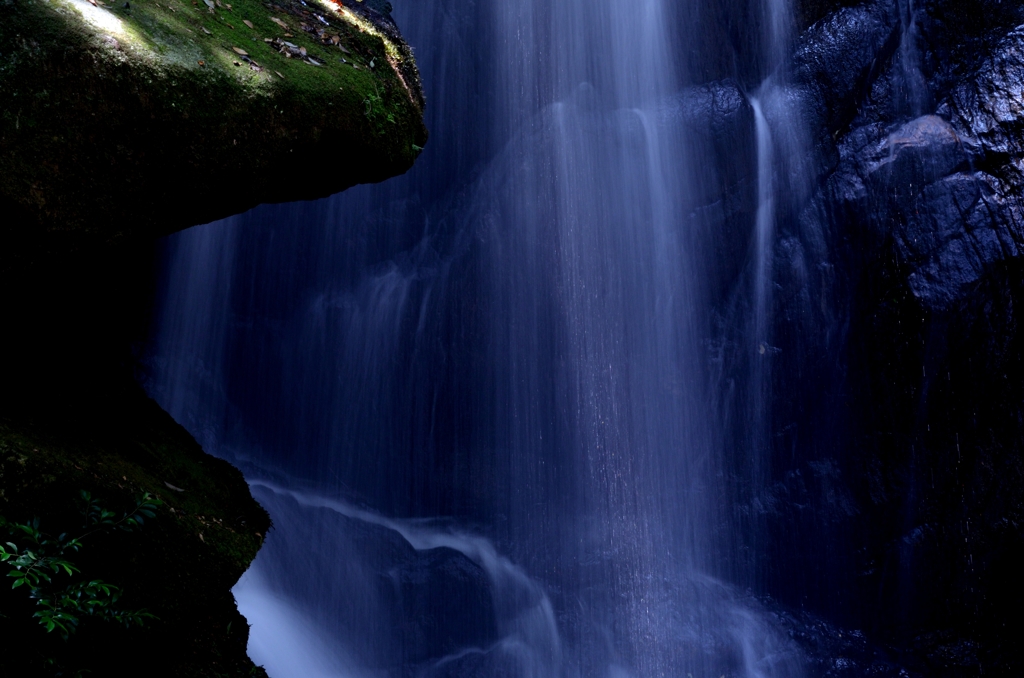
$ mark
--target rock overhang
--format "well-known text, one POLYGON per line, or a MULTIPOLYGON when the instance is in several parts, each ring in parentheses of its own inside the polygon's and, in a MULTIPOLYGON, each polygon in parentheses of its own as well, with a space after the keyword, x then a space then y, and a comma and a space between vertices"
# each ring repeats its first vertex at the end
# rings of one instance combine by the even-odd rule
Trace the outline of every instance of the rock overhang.
POLYGON ((408 170, 427 140, 422 118, 424 100, 412 52, 388 15, 362 3, 321 0, 115 0, 5 0, 0 3, 0 206, 7 222, 2 230, 5 248, 27 258, 134 238, 150 238, 240 212, 260 203, 322 198, 358 183, 379 181, 408 170))

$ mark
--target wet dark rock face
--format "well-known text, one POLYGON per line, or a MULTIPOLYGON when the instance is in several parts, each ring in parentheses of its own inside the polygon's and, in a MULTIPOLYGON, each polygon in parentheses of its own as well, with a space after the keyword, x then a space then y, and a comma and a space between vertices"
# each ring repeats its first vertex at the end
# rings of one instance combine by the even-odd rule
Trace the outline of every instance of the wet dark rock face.
POLYGON ((756 209, 757 185, 753 111, 740 85, 732 80, 723 80, 684 90, 673 103, 673 114, 690 134, 690 140, 696 157, 729 158, 733 161, 707 166, 691 187, 697 194, 695 200, 697 206, 689 217, 691 228, 702 233, 702 239, 713 244, 715 261, 720 262, 719 268, 705 280, 716 296, 723 295, 741 272, 748 235, 746 225, 756 209))
POLYGON ((881 66, 878 59, 891 52, 898 38, 900 26, 898 8, 890 2, 876 2, 841 10, 810 27, 803 35, 794 56, 792 68, 792 80, 797 91, 804 92, 802 111, 807 127, 817 132, 831 132, 843 125, 861 97, 867 84, 876 77, 881 66))
POLYGON ((1024 293, 1024 12, 1018 3, 934 1, 915 4, 876 2, 835 11, 803 34, 789 78, 795 104, 810 131, 817 157, 809 198, 778 225, 773 274, 775 285, 771 362, 771 477, 767 490, 739 501, 762 522, 766 537, 745 546, 759 564, 759 587, 797 615, 788 617, 791 632, 811 654, 814 675, 1019 675, 1022 665, 1018 552, 1024 552, 1024 338, 1020 309, 1024 293), (865 640, 853 642, 845 629, 859 629, 865 640))
POLYGON ((1020 104, 1024 80, 1024 31, 1016 30, 995 45, 993 53, 972 76, 954 88, 936 110, 909 121, 894 129, 888 120, 870 121, 851 130, 844 139, 840 167, 829 181, 829 203, 849 217, 865 216, 869 223, 866 235, 873 244, 884 247, 890 237, 900 261, 908 270, 907 281, 913 294, 929 309, 945 309, 960 299, 997 263, 1018 258, 1021 239, 1020 185, 1024 139, 1024 111, 1020 104))

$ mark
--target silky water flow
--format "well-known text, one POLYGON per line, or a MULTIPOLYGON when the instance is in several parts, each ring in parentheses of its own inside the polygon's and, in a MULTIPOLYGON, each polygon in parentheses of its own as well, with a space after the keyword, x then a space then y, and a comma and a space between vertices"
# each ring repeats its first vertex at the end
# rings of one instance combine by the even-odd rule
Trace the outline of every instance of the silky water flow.
MULTIPOLYGON (((732 537, 720 432, 713 411, 715 381, 706 375, 708 243, 693 228, 693 182, 710 167, 731 160, 697 154, 678 110, 688 36, 679 12, 663 0, 489 0, 465 4, 426 0, 398 5, 394 14, 416 52, 428 93, 431 142, 409 175, 312 203, 265 207, 168 238, 147 386, 151 394, 211 452, 238 464, 275 523, 256 561, 234 589, 240 609, 252 625, 249 654, 275 678, 329 676, 532 678, 581 677, 726 676, 795 678, 801 675, 801 655, 754 599, 725 582, 732 537)), ((759 209, 751 230, 754 293, 751 346, 767 345, 768 283, 778 142, 769 125, 773 86, 763 85, 755 96, 759 209)), ((764 61, 777 60, 789 10, 771 0, 764 61)))

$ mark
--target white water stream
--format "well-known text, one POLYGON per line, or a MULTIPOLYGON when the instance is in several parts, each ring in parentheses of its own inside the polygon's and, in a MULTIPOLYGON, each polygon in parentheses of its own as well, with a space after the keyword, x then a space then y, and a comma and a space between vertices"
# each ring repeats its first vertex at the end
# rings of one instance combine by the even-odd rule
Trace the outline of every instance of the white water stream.
MULTIPOLYGON (((691 36, 668 0, 487 0, 463 5, 427 0, 395 11, 416 52, 430 90, 432 141, 409 176, 312 204, 269 208, 173 236, 169 244, 150 391, 210 451, 238 463, 276 523, 261 554, 234 592, 251 625, 250 655, 274 676, 545 678, 586 676, 796 678, 802 674, 800 654, 757 603, 718 579, 731 530, 721 446, 704 365, 708 317, 704 280, 717 264, 708 260, 709 245, 688 227, 698 176, 728 159, 696 155, 673 107, 686 78, 677 57, 691 36)), ((756 223, 756 343, 768 344, 777 133, 774 100, 766 89, 755 99, 759 205, 756 223)), ((770 14, 773 55, 784 41, 781 3, 770 14)))

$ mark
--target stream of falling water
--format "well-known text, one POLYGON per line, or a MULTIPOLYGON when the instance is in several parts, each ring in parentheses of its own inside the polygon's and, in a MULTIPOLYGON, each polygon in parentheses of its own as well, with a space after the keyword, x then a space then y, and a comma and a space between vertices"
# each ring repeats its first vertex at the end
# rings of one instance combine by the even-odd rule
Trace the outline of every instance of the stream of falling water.
MULTIPOLYGON (((687 81, 676 55, 690 37, 665 0, 483 0, 463 6, 429 0, 395 9, 430 88, 432 142, 408 176, 310 204, 267 207, 169 238, 149 391, 212 452, 239 464, 276 526, 235 593, 252 626, 250 654, 275 677, 332 676, 547 678, 583 676, 796 678, 801 675, 801 655, 753 600, 716 578, 730 529, 720 442, 703 365, 707 318, 703 280, 716 265, 689 225, 695 177, 724 158, 698 156, 679 122, 677 92, 687 81)), ((757 341, 767 344, 776 161, 774 128, 779 100, 766 85, 753 101, 758 142, 757 341)), ((771 4, 769 62, 782 50, 785 4, 771 4)))

